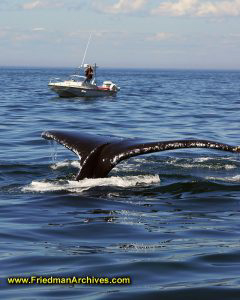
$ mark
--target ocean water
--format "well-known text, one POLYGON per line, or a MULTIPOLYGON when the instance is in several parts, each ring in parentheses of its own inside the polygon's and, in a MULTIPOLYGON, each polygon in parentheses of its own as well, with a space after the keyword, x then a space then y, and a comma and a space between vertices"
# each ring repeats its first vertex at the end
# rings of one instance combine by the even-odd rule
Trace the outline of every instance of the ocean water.
POLYGON ((240 155, 205 149, 184 149, 140 156, 124 161, 113 169, 106 179, 87 179, 77 182, 73 179, 79 168, 77 158, 73 153, 61 146, 42 139, 41 132, 50 129, 78 130, 82 132, 121 137, 145 137, 150 140, 161 140, 197 138, 214 140, 240 146, 239 122, 240 94, 240 72, 230 71, 98 69, 98 82, 109 79, 115 82, 122 88, 117 97, 64 99, 57 96, 46 87, 50 77, 60 77, 71 73, 71 69, 35 68, 0 68, 1 89, 0 116, 0 289, 1 299, 27 300, 38 299, 165 299, 229 299, 240 299, 240 155), (10 285, 6 278, 13 277, 110 277, 131 277, 131 284, 118 285, 112 284, 38 284, 10 285))

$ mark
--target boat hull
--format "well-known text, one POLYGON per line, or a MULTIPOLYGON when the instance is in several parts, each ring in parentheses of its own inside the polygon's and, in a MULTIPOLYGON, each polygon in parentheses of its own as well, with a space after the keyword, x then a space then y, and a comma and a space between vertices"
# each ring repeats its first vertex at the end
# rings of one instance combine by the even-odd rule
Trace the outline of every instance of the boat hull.
POLYGON ((109 96, 113 96, 117 94, 117 91, 114 91, 106 89, 96 88, 96 89, 77 87, 68 87, 60 86, 49 84, 50 89, 57 93, 59 96, 60 97, 66 98, 79 97, 94 97, 109 96))

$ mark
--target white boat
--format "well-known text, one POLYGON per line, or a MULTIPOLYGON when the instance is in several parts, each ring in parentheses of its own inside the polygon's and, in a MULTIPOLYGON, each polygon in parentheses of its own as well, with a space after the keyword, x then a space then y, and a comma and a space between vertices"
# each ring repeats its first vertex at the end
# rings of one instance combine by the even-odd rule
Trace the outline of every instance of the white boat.
MULTIPOLYGON (((57 78, 51 79, 48 85, 50 89, 57 93, 61 97, 94 97, 101 96, 116 95, 120 88, 116 84, 111 81, 104 81, 99 87, 96 83, 96 63, 93 67, 87 64, 84 64, 82 69, 86 72, 87 68, 91 67, 93 71, 91 80, 85 76, 77 75, 71 75, 69 79, 65 80, 61 80, 57 78)), ((78 68, 81 70, 82 68, 78 68)))

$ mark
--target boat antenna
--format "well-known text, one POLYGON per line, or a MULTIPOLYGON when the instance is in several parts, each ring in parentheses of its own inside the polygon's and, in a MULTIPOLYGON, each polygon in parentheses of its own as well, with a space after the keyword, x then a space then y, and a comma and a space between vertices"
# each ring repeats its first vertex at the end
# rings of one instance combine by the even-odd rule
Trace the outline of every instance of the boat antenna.
POLYGON ((81 66, 82 68, 85 60, 85 59, 89 44, 90 44, 91 36, 92 36, 92 32, 91 32, 87 43, 83 58, 81 66))

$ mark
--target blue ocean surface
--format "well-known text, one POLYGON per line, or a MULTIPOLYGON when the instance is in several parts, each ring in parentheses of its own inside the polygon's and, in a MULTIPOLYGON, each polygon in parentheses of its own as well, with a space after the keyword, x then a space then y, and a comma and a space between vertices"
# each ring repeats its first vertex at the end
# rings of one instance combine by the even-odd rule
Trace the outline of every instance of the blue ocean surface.
POLYGON ((76 130, 80 132, 127 138, 139 137, 154 141, 197 138, 213 140, 234 145, 240 145, 240 71, 185 70, 98 69, 98 81, 111 80, 120 86, 121 90, 117 96, 97 98, 60 98, 47 87, 49 79, 71 74, 71 69, 51 68, 2 68, 0 70, 1 91, 0 117, 0 299, 28 300, 37 299, 89 299, 94 300, 111 299, 189 299, 222 300, 240 299, 240 160, 238 154, 206 149, 183 149, 139 156, 123 161, 112 170, 106 179, 87 179, 77 182, 73 179, 79 168, 78 157, 62 146, 50 143, 41 138, 41 132, 51 129, 76 130), (8 277, 47 277, 67 278, 76 277, 107 278, 130 277, 132 284, 8 284, 8 277))

